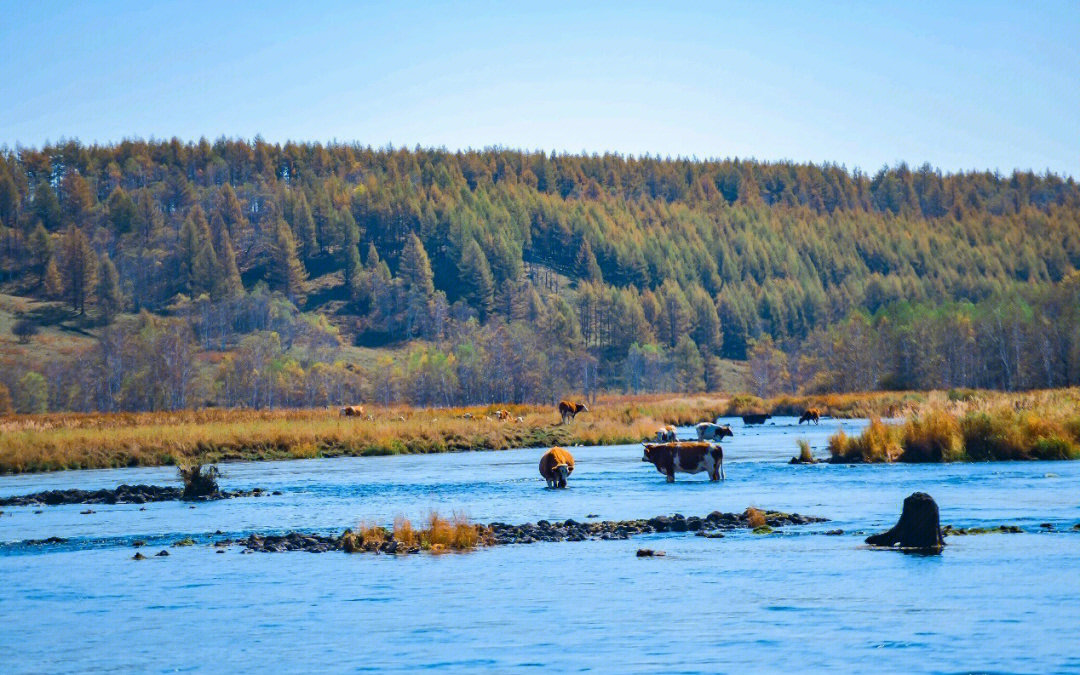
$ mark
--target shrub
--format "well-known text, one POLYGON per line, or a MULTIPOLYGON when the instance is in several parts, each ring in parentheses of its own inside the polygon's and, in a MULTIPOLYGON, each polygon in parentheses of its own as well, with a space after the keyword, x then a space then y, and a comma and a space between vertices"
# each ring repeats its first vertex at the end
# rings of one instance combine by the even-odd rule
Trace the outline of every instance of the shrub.
POLYGON ((220 473, 215 465, 205 466, 201 464, 179 465, 178 474, 184 485, 182 499, 188 500, 215 495, 219 490, 217 479, 220 473))
POLYGON ((25 344, 29 343, 31 338, 39 332, 39 327, 37 323, 29 319, 24 318, 15 322, 11 329, 12 334, 17 338, 20 344, 25 344))
POLYGON ((751 506, 744 511, 744 517, 746 518, 748 526, 755 529, 767 526, 765 516, 763 512, 751 506))
POLYGON ((1064 438, 1055 436, 1037 439, 1032 446, 1030 454, 1033 459, 1048 460, 1064 460, 1080 458, 1080 451, 1074 443, 1064 438))
POLYGON ((933 410, 925 414, 913 417, 903 426, 902 437, 903 454, 900 459, 907 462, 948 462, 964 459, 964 442, 959 423, 953 415, 941 410, 933 410))
POLYGON ((806 463, 812 463, 815 461, 809 444, 806 440, 800 439, 796 442, 800 450, 799 457, 799 461, 806 463))

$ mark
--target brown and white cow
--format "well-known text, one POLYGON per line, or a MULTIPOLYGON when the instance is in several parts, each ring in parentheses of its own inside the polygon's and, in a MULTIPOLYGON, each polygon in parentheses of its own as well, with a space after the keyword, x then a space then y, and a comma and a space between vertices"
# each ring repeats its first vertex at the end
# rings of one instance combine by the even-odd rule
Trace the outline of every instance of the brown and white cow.
POLYGON ((567 424, 576 417, 576 415, 582 412, 590 412, 585 404, 563 400, 559 402, 558 409, 562 419, 562 424, 567 424))
POLYGON ((509 411, 504 409, 500 409, 495 411, 495 415, 497 419, 501 421, 505 421, 509 420, 511 415, 509 411))
POLYGON ((574 469, 574 458, 566 449, 559 447, 554 447, 547 451, 542 457, 539 464, 540 473, 547 482, 547 487, 565 488, 567 484, 567 479, 574 469))
POLYGON ((364 407, 361 405, 354 405, 352 406, 345 406, 340 409, 340 416, 353 417, 362 417, 364 414, 364 407))
POLYGON ((662 427, 656 431, 656 439, 658 443, 669 443, 677 441, 676 434, 676 428, 670 424, 666 426, 662 427))
POLYGON ((723 449, 718 445, 705 442, 680 442, 661 444, 645 444, 644 455, 641 461, 652 463, 660 473, 665 475, 668 483, 674 482, 676 472, 694 474, 705 471, 712 482, 726 478, 723 467, 723 449))
POLYGON ((694 425, 699 441, 717 440, 718 441, 722 439, 726 436, 733 437, 733 433, 730 426, 705 422, 694 425))
POLYGON ((815 424, 819 424, 821 414, 819 409, 814 408, 810 408, 803 413, 798 422, 800 425, 804 422, 814 422, 815 424))

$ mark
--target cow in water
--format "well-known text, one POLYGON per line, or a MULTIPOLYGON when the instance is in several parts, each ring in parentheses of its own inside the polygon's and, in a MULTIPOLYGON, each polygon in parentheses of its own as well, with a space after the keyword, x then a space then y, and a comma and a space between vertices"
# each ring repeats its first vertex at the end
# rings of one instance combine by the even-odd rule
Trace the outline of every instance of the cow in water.
POLYGON ((567 484, 567 479, 574 469, 574 458, 566 449, 559 447, 554 447, 547 451, 542 457, 539 464, 539 472, 546 481, 549 488, 565 488, 567 484))
POLYGON ((714 440, 718 441, 726 437, 733 437, 733 433, 730 426, 705 422, 694 425, 699 441, 709 441, 714 440))
POLYGON ((798 422, 800 425, 804 422, 814 422, 815 424, 819 424, 819 420, 821 415, 820 410, 815 408, 810 408, 803 413, 798 422))
POLYGON ((674 482, 676 472, 693 474, 706 471, 711 481, 717 481, 726 478, 723 467, 723 449, 718 445, 705 442, 682 442, 667 444, 645 444, 644 455, 641 461, 652 463, 660 473, 665 475, 668 483, 674 482))
POLYGON ((578 413, 589 411, 585 404, 563 400, 559 402, 558 409, 562 420, 562 424, 567 424, 575 418, 578 413))
POLYGON ((741 416, 745 425, 759 425, 763 424, 772 417, 770 414, 763 414, 754 413, 750 414, 745 414, 741 416))
POLYGON ((345 406, 340 409, 340 416, 353 417, 362 417, 364 414, 364 407, 361 405, 354 405, 352 406, 345 406))
POLYGON ((666 426, 661 428, 656 431, 656 439, 658 443, 669 443, 677 441, 676 434, 676 428, 670 424, 666 426))

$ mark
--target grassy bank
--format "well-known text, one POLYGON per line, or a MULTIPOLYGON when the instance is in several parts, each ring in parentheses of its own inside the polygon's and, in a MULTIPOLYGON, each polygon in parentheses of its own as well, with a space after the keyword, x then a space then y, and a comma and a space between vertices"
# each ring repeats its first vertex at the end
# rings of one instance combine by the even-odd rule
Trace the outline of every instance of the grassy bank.
POLYGON ((650 436, 663 423, 688 424, 715 417, 726 409, 729 400, 720 396, 646 397, 604 397, 569 425, 560 425, 557 411, 552 406, 506 406, 512 415, 510 422, 493 419, 498 406, 444 409, 416 409, 405 407, 369 408, 370 418, 341 417, 336 410, 284 410, 264 411, 208 409, 163 413, 113 414, 61 414, 13 417, 0 421, 0 473, 249 460, 426 453, 522 447, 596 445, 638 442, 650 436))
POLYGON ((903 424, 887 424, 876 418, 859 437, 838 432, 829 439, 829 449, 833 462, 913 462, 991 461, 996 460, 1057 460, 1080 459, 1080 398, 1076 389, 1008 397, 1000 395, 951 401, 948 405, 926 406, 913 414, 903 424))

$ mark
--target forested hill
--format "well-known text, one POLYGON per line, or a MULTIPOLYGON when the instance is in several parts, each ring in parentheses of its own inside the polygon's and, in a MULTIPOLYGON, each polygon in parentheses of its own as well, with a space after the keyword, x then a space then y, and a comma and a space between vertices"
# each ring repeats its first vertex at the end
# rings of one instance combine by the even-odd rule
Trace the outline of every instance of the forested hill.
MULTIPOLYGON (((829 165, 545 154, 514 151, 377 150, 360 146, 231 141, 185 143, 174 141, 91 146, 72 143, 0 153, 0 212, 4 292, 65 303, 70 314, 52 319, 105 335, 116 317, 140 311, 188 322, 198 351, 233 352, 248 335, 302 322, 331 343, 391 346, 422 339, 426 358, 451 357, 447 372, 456 368, 454 393, 410 395, 408 378, 385 388, 385 396, 442 400, 547 397, 538 380, 553 377, 551 388, 697 388, 718 386, 718 358, 745 359, 754 344, 770 387, 909 386, 941 384, 930 354, 902 353, 906 338, 929 350, 930 336, 901 338, 888 331, 937 331, 944 346, 953 321, 971 322, 970 367, 944 384, 1014 387, 1059 384, 1078 378, 1075 331, 1062 326, 1053 367, 986 357, 990 312, 1009 310, 1026 326, 1035 312, 1058 325, 1075 309, 1073 272, 1080 267, 1080 185, 1052 174, 949 173, 903 165, 868 175, 829 165), (499 335, 516 335, 517 347, 547 360, 520 365, 523 379, 506 395, 459 372, 464 359, 488 357, 499 335), (851 333, 882 339, 875 364, 850 365, 839 354, 851 333)), ((225 385, 217 373, 198 395, 216 397, 225 385)), ((309 353, 293 359, 305 374, 319 359, 309 353)), ((54 405, 96 408, 82 400, 54 405)))

